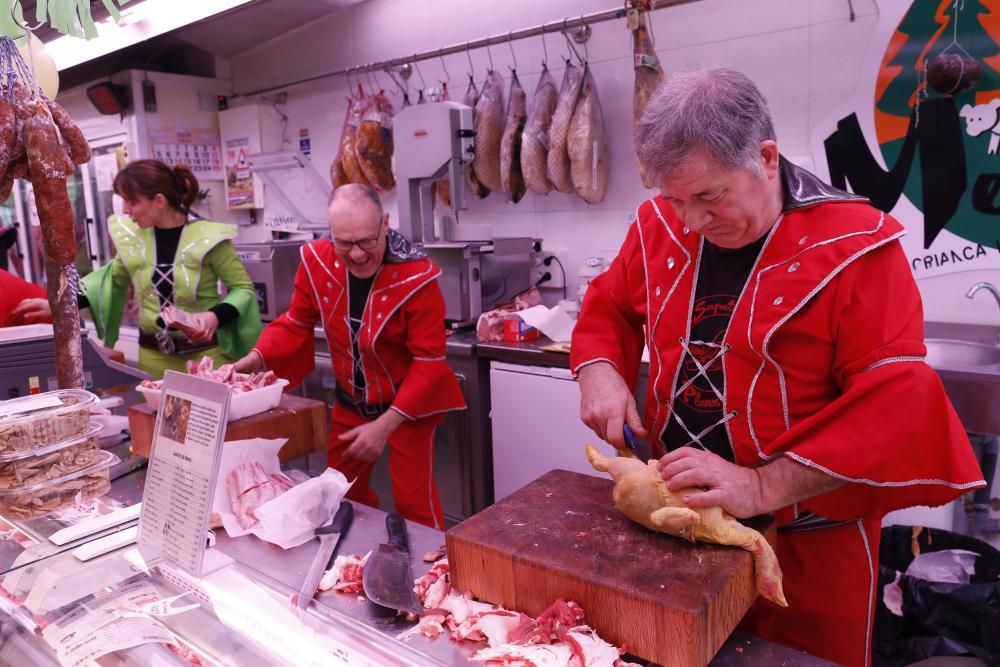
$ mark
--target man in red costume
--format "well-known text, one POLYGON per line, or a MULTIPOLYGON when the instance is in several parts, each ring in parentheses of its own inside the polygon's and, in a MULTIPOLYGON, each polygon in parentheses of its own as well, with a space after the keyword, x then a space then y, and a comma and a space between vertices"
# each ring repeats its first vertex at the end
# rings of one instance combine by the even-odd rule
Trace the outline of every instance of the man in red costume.
POLYGON ((36 302, 47 298, 46 288, 28 282, 0 268, 0 327, 17 326, 36 323, 51 323, 51 316, 46 310, 35 307, 36 302))
POLYGON ((418 248, 390 227, 377 193, 363 185, 347 185, 336 189, 329 210, 331 240, 320 240, 303 246, 289 310, 265 328, 255 348, 234 366, 243 373, 267 367, 296 385, 314 368, 314 327, 321 325, 325 331, 336 381, 336 403, 332 413, 327 462, 356 482, 347 497, 377 507, 378 499, 368 484, 374 464, 389 443, 389 468, 397 511, 404 517, 442 530, 445 526, 433 474, 434 431, 446 412, 466 407, 458 381, 446 362, 445 303, 436 280, 441 270, 418 248))
POLYGON ((789 608, 758 600, 748 620, 760 635, 845 665, 870 665, 881 517, 889 511, 913 505, 940 505, 984 484, 968 439, 935 373, 924 362, 921 298, 898 240, 904 231, 898 222, 855 196, 832 188, 780 157, 766 101, 751 80, 732 69, 712 68, 673 77, 652 95, 635 134, 638 158, 662 194, 642 204, 611 269, 590 284, 573 338, 571 364, 581 384, 583 421, 618 449, 623 448, 623 422, 648 439, 670 489, 702 488, 684 499, 690 507, 720 506, 740 518, 773 511, 779 524, 777 551, 789 608), (638 415, 632 392, 644 341, 651 352, 645 420, 638 415))

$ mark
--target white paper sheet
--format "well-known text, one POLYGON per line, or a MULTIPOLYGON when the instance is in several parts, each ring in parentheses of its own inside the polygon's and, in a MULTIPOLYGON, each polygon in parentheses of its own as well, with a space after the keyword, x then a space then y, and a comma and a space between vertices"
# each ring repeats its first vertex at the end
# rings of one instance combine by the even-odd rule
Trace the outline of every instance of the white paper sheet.
POLYGON ((570 341, 575 323, 574 320, 559 306, 550 309, 543 305, 537 305, 515 313, 525 323, 538 329, 546 336, 556 342, 570 341))
POLYGON ((279 473, 281 468, 277 453, 287 440, 254 439, 227 442, 223 450, 213 507, 229 536, 234 537, 253 534, 261 539, 286 549, 305 543, 314 536, 315 529, 328 523, 352 484, 338 471, 329 468, 321 475, 301 483, 277 497, 260 505, 253 511, 260 523, 255 528, 243 529, 233 511, 226 480, 232 470, 241 464, 257 460, 267 474, 279 473))
POLYGON ((230 537, 238 537, 252 533, 249 529, 243 529, 233 511, 230 495, 226 485, 226 481, 231 471, 238 466, 255 460, 259 462, 266 474, 280 473, 280 462, 278 458, 278 452, 288 439, 258 439, 228 441, 222 449, 222 455, 212 507, 213 512, 220 516, 223 526, 230 537))

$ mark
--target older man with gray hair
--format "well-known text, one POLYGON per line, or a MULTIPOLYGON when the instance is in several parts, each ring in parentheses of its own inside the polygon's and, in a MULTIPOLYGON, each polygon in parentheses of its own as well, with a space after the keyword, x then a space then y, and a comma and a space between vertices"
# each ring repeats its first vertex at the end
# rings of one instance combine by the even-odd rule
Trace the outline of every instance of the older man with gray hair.
POLYGON ((443 530, 443 514, 432 471, 435 430, 446 412, 466 407, 460 387, 446 360, 445 305, 437 280, 440 270, 424 252, 389 226, 389 215, 383 211, 379 195, 367 185, 349 184, 336 188, 329 207, 330 237, 303 246, 289 310, 265 328, 253 350, 234 365, 237 371, 252 371, 268 368, 297 385, 310 373, 315 363, 314 328, 323 326, 334 372, 336 403, 332 411, 327 463, 355 481, 347 497, 376 506, 379 500, 368 484, 376 461, 389 446, 389 467, 396 509, 403 517, 443 530))
POLYGON ((766 100, 751 80, 737 71, 716 67, 672 76, 651 97, 634 137, 640 162, 659 186, 660 195, 642 204, 612 267, 589 286, 572 342, 571 365, 581 384, 581 419, 601 437, 622 451, 624 423, 648 439, 670 490, 698 489, 684 499, 691 508, 719 506, 739 518, 774 512, 779 528, 777 552, 783 572, 788 609, 760 599, 753 608, 751 621, 760 635, 846 665, 869 665, 877 577, 880 519, 889 511, 911 505, 941 505, 984 483, 967 437, 935 373, 924 362, 921 299, 898 239, 904 231, 898 222, 856 196, 835 189, 781 157, 766 100), (643 418, 638 413, 632 392, 644 342, 650 350, 650 381, 643 418))

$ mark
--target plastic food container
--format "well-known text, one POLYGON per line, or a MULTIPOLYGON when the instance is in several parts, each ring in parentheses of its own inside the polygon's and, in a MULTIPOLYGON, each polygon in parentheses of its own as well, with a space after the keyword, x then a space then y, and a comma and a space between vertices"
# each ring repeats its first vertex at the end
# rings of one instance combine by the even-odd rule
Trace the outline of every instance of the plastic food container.
POLYGON ((94 464, 80 470, 52 479, 14 489, 0 489, 0 514, 15 520, 25 520, 37 518, 73 505, 78 497, 84 500, 105 494, 111 489, 109 469, 121 460, 111 452, 100 451, 94 464))
POLYGON ((102 428, 100 423, 91 423, 90 428, 81 436, 64 442, 26 451, 0 453, 0 489, 14 489, 53 479, 90 466, 97 462, 100 450, 98 435, 102 428))
POLYGON ((28 396, 0 402, 0 454, 30 450, 62 442, 83 435, 90 427, 89 408, 98 402, 98 397, 87 391, 79 389, 68 389, 28 396))
MULTIPOLYGON (((232 421, 263 412, 277 407, 280 402, 283 391, 289 384, 288 380, 280 378, 273 384, 249 391, 231 395, 228 417, 228 421, 232 421)), ((135 390, 142 393, 149 405, 159 410, 161 401, 161 390, 145 387, 138 385, 135 390)))

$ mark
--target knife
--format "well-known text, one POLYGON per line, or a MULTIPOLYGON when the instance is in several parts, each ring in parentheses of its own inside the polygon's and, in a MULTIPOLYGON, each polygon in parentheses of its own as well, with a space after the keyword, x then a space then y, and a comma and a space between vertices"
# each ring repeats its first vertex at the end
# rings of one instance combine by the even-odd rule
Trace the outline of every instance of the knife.
POLYGON ((635 435, 631 427, 627 423, 623 425, 624 442, 634 458, 638 458, 635 435))
POLYGON ((304 609, 315 596, 320 581, 325 572, 330 566, 341 538, 351 525, 353 518, 353 507, 349 501, 342 501, 335 515, 328 525, 316 529, 315 534, 319 538, 320 544, 307 573, 296 603, 299 609, 304 609))
POLYGON ((411 569, 407 530, 405 520, 397 514, 390 513, 386 517, 386 526, 388 537, 388 543, 380 544, 368 559, 363 572, 363 586, 366 596, 372 601, 382 606, 396 610, 419 614, 423 612, 423 608, 413 588, 414 580, 411 569))

